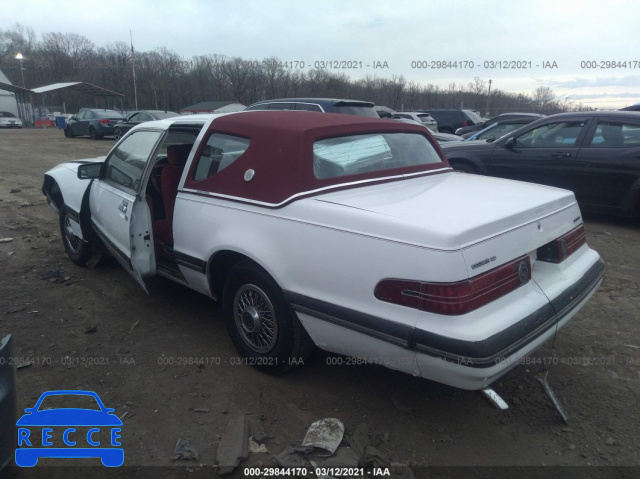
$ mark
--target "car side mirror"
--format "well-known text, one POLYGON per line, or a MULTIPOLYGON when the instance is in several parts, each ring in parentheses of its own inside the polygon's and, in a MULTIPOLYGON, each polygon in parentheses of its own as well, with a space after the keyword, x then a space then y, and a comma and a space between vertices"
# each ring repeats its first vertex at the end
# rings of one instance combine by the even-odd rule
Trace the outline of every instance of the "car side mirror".
POLYGON ((513 149, 514 147, 515 142, 513 137, 509 137, 511 138, 508 138, 504 145, 505 148, 509 149, 513 149))
POLYGON ((91 163, 89 164, 84 164, 79 166, 77 173, 78 179, 92 179, 99 178, 101 175, 104 163, 91 163))

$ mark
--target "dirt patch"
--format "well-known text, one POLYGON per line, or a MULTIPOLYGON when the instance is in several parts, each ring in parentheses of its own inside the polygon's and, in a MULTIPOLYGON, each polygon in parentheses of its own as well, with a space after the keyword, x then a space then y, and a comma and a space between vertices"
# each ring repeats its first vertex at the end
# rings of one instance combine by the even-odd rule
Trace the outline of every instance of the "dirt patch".
MULTIPOLYGON (((95 391, 124 421, 122 437, 126 466, 167 466, 172 471, 201 470, 200 463, 212 467, 221 438, 231 418, 247 413, 254 431, 260 430, 270 437, 265 443, 270 453, 253 453, 242 465, 274 466, 270 456, 302 441, 309 425, 320 418, 335 417, 344 421, 347 438, 361 422, 371 424, 381 439, 379 450, 395 462, 409 463, 419 472, 426 466, 640 466, 640 354, 639 301, 640 229, 638 223, 601 217, 585 217, 589 243, 607 261, 606 279, 589 304, 534 357, 499 381, 494 388, 512 406, 505 412, 489 407, 478 393, 462 391, 372 365, 332 365, 331 356, 317 351, 305 366, 279 377, 267 376, 242 363, 226 334, 219 307, 207 298, 161 278, 151 278, 147 296, 115 261, 102 261, 95 270, 74 266, 65 254, 55 213, 49 209, 40 190, 44 172, 62 161, 107 154, 113 140, 66 139, 59 129, 0 131, 0 237, 14 240, 0 243, 0 334, 14 333, 15 355, 32 364, 18 370, 18 410, 32 406, 43 391, 55 389, 83 389, 95 391), (569 415, 569 427, 563 424, 535 377, 545 362, 550 368, 550 382, 569 415), (179 437, 197 449, 199 461, 171 460, 179 437)), ((19 472, 25 477, 36 474, 36 470, 19 472)), ((240 469, 231 477, 243 477, 240 469)))

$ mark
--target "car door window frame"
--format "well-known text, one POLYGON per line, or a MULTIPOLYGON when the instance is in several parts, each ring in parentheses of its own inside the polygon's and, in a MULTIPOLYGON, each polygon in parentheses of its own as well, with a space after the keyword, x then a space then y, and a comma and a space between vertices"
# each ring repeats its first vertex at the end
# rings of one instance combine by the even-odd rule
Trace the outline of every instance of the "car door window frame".
POLYGON ((599 125, 604 124, 621 124, 623 129, 625 125, 637 127, 640 131, 640 121, 625 118, 621 119, 615 118, 600 117, 595 119, 592 124, 585 139, 585 147, 590 148, 636 148, 640 147, 640 141, 635 144, 626 144, 624 141, 621 145, 615 146, 610 146, 602 144, 593 144, 599 125))
POLYGON ((148 173, 154 165, 159 147, 163 142, 167 132, 162 130, 148 129, 142 129, 134 132, 125 139, 115 148, 111 151, 105 161, 105 165, 100 178, 101 181, 119 190, 136 197, 143 191, 149 175, 148 173), (145 161, 145 165, 140 172, 140 176, 137 180, 138 183, 136 188, 129 187, 108 177, 110 163, 116 152, 124 145, 129 144, 129 139, 133 139, 136 135, 146 133, 157 133, 158 135, 155 142, 148 155, 145 161))
MULTIPOLYGON (((572 118, 570 119, 563 119, 547 122, 534 126, 526 131, 516 136, 513 136, 513 144, 515 149, 528 149, 551 148, 576 148, 580 146, 587 132, 590 128, 590 121, 585 118, 572 118), (532 144, 525 145, 525 144, 518 143, 518 140, 524 136, 529 134, 537 129, 558 125, 563 123, 582 123, 582 124, 574 142, 570 144, 559 143, 534 145, 532 144)), ((538 135, 541 136, 545 133, 538 135)))

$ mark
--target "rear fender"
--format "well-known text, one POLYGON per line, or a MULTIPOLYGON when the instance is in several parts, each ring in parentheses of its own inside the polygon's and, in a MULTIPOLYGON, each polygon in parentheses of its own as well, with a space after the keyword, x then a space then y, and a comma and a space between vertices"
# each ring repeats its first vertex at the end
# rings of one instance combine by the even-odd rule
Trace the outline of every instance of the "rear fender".
POLYGON ((476 169, 479 173, 487 175, 487 170, 483 162, 475 155, 471 153, 461 152, 453 152, 448 154, 445 150, 445 154, 451 166, 455 169, 455 165, 460 164, 465 164, 471 166, 476 169))
POLYGON ((637 179, 629 189, 623 200, 621 204, 622 213, 626 216, 636 217, 640 218, 640 179, 637 179))

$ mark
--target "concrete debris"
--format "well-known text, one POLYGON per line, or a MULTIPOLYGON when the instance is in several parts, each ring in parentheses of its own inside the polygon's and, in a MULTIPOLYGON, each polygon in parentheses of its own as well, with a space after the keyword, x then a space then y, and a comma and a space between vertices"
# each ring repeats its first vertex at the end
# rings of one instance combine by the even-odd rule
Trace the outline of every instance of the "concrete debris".
POLYGON ((249 431, 247 417, 243 415, 229 421, 224 434, 218 447, 216 458, 216 462, 219 467, 219 476, 230 475, 240 462, 248 457, 248 445, 249 431))
POLYGON ((267 448, 264 444, 258 444, 251 436, 249 439, 249 452, 252 453, 269 453, 268 449, 267 448))
POLYGON ((323 455, 329 456, 334 453, 342 441, 344 434, 344 425, 338 418, 326 418, 315 422, 309 427, 301 446, 312 447, 322 449, 323 455))
POLYGON ((196 448, 190 445, 186 439, 179 438, 176 443, 173 454, 171 457, 172 460, 192 460, 199 461, 199 454, 196 448))

